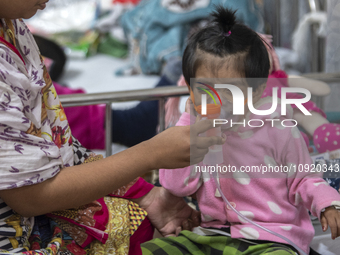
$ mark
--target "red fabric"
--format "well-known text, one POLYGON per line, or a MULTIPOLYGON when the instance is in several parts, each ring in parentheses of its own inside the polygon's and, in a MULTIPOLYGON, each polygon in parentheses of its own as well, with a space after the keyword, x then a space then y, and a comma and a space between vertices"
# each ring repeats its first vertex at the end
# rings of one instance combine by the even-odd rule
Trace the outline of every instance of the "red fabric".
POLYGON ((130 238, 130 240, 129 255, 142 255, 142 251, 140 245, 145 242, 149 241, 154 238, 153 237, 154 232, 154 228, 148 218, 146 217, 143 221, 142 223, 135 232, 130 238))
MULTIPOLYGON (((90 106, 68 107, 64 108, 73 136, 79 140, 82 145, 86 148, 91 149, 105 149, 105 143, 105 105, 88 105, 90 106)), ((57 94, 61 95, 66 94, 74 94, 85 93, 85 91, 81 89, 73 89, 62 86, 54 82, 57 94)))
POLYGON ((139 0, 113 0, 112 3, 118 3, 127 4, 131 3, 135 5, 136 5, 141 1, 139 0))
MULTIPOLYGON (((147 216, 146 217, 136 231, 130 238, 130 240, 129 255, 142 255, 140 244, 150 240, 153 238, 154 228, 151 223, 147 216)), ((131 187, 128 190, 123 196, 119 196, 113 195, 111 196, 119 197, 127 199, 134 199, 139 198, 145 195, 150 192, 154 185, 151 184, 147 182, 142 178, 138 178, 137 182, 131 187)))
POLYGON ((151 184, 147 182, 142 178, 138 178, 138 180, 127 192, 124 196, 124 198, 129 199, 134 199, 142 197, 149 193, 154 186, 154 185, 151 184))
POLYGON ((123 198, 126 199, 136 199, 144 196, 151 191, 151 189, 155 186, 145 181, 143 178, 139 177, 135 183, 124 193, 124 191, 122 195, 117 195, 117 193, 108 194, 110 195, 110 196, 123 198))
POLYGON ((101 198, 97 200, 101 205, 102 207, 100 211, 96 212, 93 218, 96 220, 95 225, 92 227, 82 224, 76 221, 66 217, 54 214, 47 214, 48 217, 53 217, 62 219, 74 225, 76 225, 85 229, 85 231, 88 236, 84 243, 80 244, 79 245, 83 248, 87 246, 93 241, 96 239, 105 244, 108 238, 108 234, 104 232, 106 229, 106 224, 107 226, 109 216, 108 209, 104 201, 104 198, 101 198))

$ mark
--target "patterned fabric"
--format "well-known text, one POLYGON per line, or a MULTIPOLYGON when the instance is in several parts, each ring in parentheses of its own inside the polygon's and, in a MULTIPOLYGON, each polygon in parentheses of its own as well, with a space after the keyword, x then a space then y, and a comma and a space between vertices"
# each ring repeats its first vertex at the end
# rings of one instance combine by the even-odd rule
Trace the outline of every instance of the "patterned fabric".
MULTIPOLYGON (((73 165, 72 141, 71 132, 65 114, 48 73, 42 62, 38 48, 26 25, 21 20, 12 20, 15 30, 17 50, 20 54, 19 56, 14 49, 3 43, 0 44, 0 108, 1 112, 0 119, 0 140, 1 144, 0 153, 1 162, 0 169, 0 189, 6 189, 35 184, 53 177, 64 167, 73 165)), ((6 22, 1 20, 4 25, 6 22)))
POLYGON ((226 236, 201 236, 189 231, 182 231, 178 237, 159 238, 142 244, 142 249, 143 255, 165 255, 174 254, 178 255, 183 254, 202 255, 217 254, 240 255, 244 255, 248 254, 255 255, 269 254, 282 255, 295 255, 296 253, 289 247, 285 245, 277 243, 270 243, 252 244, 240 239, 236 239, 226 236))
MULTIPOLYGON (((13 20, 13 27, 2 18, 1 22, 5 30, 9 30, 14 34, 16 39, 13 43, 18 46, 16 48, 1 37, 0 50, 0 156, 1 161, 0 170, 0 189, 16 188, 41 182, 54 176, 64 167, 73 165, 72 140, 71 134, 64 111, 57 96, 48 73, 42 62, 38 48, 26 25, 20 20, 13 20)), ((28 249, 29 245, 27 240, 31 233, 34 222, 34 218, 25 218, 17 215, 0 199, 0 248, 17 252, 28 249)))
POLYGON ((141 224, 146 217, 147 216, 147 212, 141 208, 140 209, 139 205, 131 201, 130 200, 128 207, 129 207, 130 221, 130 236, 132 236, 141 224))
POLYGON ((34 222, 34 219, 30 218, 24 218, 16 214, 3 202, 0 205, 3 206, 4 213, 0 215, 2 217, 7 214, 12 214, 1 223, 0 228, 0 251, 3 249, 17 249, 21 250, 20 246, 21 247, 25 247, 24 250, 27 250, 29 246, 28 237, 32 230, 34 222))
MULTIPOLYGON (((70 128, 63 108, 59 100, 49 75, 43 63, 33 37, 22 20, 13 20, 13 32, 17 49, 3 38, 0 38, 0 172, 0 190, 20 187, 39 183, 53 177, 66 167, 100 160, 103 156, 98 156, 83 147, 71 134, 70 128)), ((129 247, 129 240, 130 234, 128 201, 121 198, 105 197, 93 202, 81 207, 57 212, 50 214, 51 218, 44 216, 26 218, 18 215, 0 199, 0 254, 32 254, 54 255, 90 254, 90 245, 93 240, 98 240, 98 248, 106 241, 106 247, 114 247, 116 254, 127 254, 129 247)), ((130 191, 132 198, 141 197, 150 191, 153 186, 149 186, 137 178, 133 183, 116 192, 118 194, 125 194, 135 183, 139 184, 130 191)), ((5 21, 1 19, 4 29, 8 29, 5 21)))
MULTIPOLYGON (((34 250, 28 251, 28 247, 17 248, 10 251, 0 249, 0 254, 3 255, 13 254, 20 255, 57 255, 59 250, 62 243, 62 239, 61 230, 57 228, 54 229, 52 241, 48 244, 46 248, 42 249, 39 248, 41 248, 40 244, 41 242, 40 238, 36 235, 33 233, 31 237, 33 241, 31 246, 38 249, 33 251, 34 250)), ((72 253, 69 254, 72 255, 72 253)))
POLYGON ((135 180, 124 186, 123 186, 117 190, 111 193, 112 196, 117 196, 121 197, 125 196, 128 191, 129 191, 131 187, 135 185, 135 184, 141 180, 141 178, 136 178, 135 180))
POLYGON ((97 239, 102 242, 105 243, 108 237, 108 235, 104 233, 108 219, 108 214, 107 207, 103 199, 98 199, 98 200, 88 204, 75 209, 71 209, 55 212, 48 214, 58 225, 62 229, 70 235, 80 246, 84 247, 88 245, 95 239, 97 239))
POLYGON ((107 206, 109 210, 109 221, 105 232, 109 234, 109 238, 105 244, 103 244, 96 240, 91 243, 91 254, 116 254, 123 255, 128 254, 129 248, 130 237, 129 230, 129 221, 130 216, 129 211, 129 201, 124 199, 117 198, 111 197, 105 197, 104 199, 107 206))
POLYGON ((79 165, 85 162, 86 159, 90 156, 92 152, 81 145, 79 141, 77 140, 73 142, 73 146, 74 160, 74 165, 79 165))

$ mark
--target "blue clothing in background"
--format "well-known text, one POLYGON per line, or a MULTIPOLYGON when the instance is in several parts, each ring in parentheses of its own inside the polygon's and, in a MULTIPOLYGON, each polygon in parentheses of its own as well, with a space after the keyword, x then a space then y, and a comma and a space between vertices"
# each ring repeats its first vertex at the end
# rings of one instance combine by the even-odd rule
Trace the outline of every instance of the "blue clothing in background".
POLYGON ((121 24, 124 29, 127 38, 137 41, 139 48, 139 64, 141 69, 144 74, 160 73, 163 64, 167 62, 169 58, 181 56, 185 47, 185 43, 191 24, 200 20, 208 18, 210 14, 214 9, 215 5, 222 5, 225 7, 237 10, 236 15, 241 22, 258 32, 262 32, 263 26, 263 21, 259 10, 256 5, 254 0, 196 0, 184 2, 180 0, 143 0, 137 6, 123 15, 121 19, 121 24))

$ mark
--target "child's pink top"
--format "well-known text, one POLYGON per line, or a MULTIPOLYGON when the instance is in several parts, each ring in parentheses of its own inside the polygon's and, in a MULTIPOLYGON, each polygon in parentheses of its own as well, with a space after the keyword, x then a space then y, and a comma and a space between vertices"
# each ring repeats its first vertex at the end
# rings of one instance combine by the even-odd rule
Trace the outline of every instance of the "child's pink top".
MULTIPOLYGON (((265 227, 290 239, 309 254, 309 245, 314 235, 314 230, 307 209, 311 211, 313 215, 320 217, 321 209, 333 205, 340 205, 340 195, 332 188, 317 174, 307 177, 312 174, 304 171, 299 173, 297 169, 296 172, 285 173, 283 172, 275 173, 275 178, 268 178, 268 175, 240 172, 219 174, 219 180, 223 192, 226 197, 236 209, 249 218, 265 227)), ((227 142, 223 145, 224 159, 224 165, 236 166, 239 171, 242 166, 296 166, 307 164, 312 164, 306 145, 296 127, 282 127, 280 121, 275 121, 274 128, 270 121, 260 128, 238 126, 235 130, 229 130, 224 132, 227 136, 227 142)), ((238 215, 229 208, 227 208, 208 173, 195 172, 195 166, 181 169, 169 170, 160 169, 160 183, 167 189, 175 195, 182 197, 196 193, 202 215, 202 227, 212 227, 219 228, 229 226, 232 238, 242 238, 275 241, 285 243, 285 241, 260 229, 238 217, 238 215)), ((271 119, 284 120, 278 107, 277 111, 269 116, 258 116, 248 113, 245 119, 271 119)), ((267 97, 260 100, 254 107, 258 109, 270 109, 272 97, 267 97)), ((189 113, 184 113, 176 125, 181 126, 190 125, 190 117, 189 113)), ((292 115, 292 107, 288 111, 290 119, 292 115)), ((293 125, 288 120, 284 125, 293 125)), ((194 120, 191 116, 191 124, 194 120)), ((254 122, 252 125, 259 125, 254 122)))

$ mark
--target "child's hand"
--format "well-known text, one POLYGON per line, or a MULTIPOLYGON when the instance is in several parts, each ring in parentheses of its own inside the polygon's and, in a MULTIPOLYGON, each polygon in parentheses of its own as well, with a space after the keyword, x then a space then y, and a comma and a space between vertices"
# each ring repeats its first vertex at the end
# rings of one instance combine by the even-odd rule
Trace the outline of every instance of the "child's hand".
POLYGON ((167 190, 162 187, 154 187, 148 194, 141 198, 133 200, 140 205, 140 207, 147 211, 149 220, 150 220, 153 226, 157 228, 160 233, 164 236, 177 236, 181 230, 191 230, 195 227, 199 226, 201 217, 199 212, 193 209, 185 202, 183 198, 177 197, 173 195, 167 190))
POLYGON ((325 211, 321 214, 321 220, 322 228, 324 232, 327 230, 329 224, 331 231, 333 240, 339 236, 340 236, 340 212, 332 206, 328 207, 327 207, 325 211))

